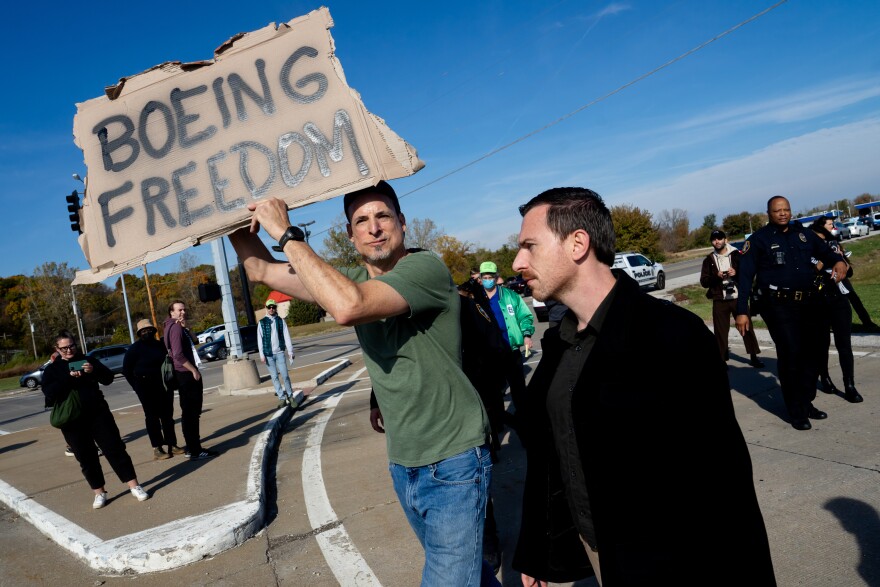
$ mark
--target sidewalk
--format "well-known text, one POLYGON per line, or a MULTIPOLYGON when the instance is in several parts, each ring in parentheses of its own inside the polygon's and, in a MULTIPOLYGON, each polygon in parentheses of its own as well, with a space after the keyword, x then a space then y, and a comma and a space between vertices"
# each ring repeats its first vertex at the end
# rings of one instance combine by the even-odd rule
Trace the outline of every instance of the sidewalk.
MULTIPOLYGON (((200 425, 204 445, 222 453, 214 459, 192 462, 179 455, 165 461, 153 461, 140 407, 113 413, 141 484, 152 497, 144 503, 136 501, 103 460, 109 501, 102 510, 92 510, 92 495, 74 458, 64 455, 65 442, 59 431, 47 425, 0 438, 0 500, 58 544, 101 573, 124 574, 166 570, 185 565, 241 544, 264 526, 265 476, 280 434, 293 412, 288 408, 276 409, 277 401, 271 381, 265 380, 258 388, 237 390, 225 396, 215 392, 206 393, 200 425)), ((293 369, 294 388, 303 389, 307 396, 315 386, 349 363, 345 359, 293 369)))
MULTIPOLYGON (((114 585, 133 580, 129 575, 161 569, 171 570, 134 578, 142 585, 160 587, 170 584, 285 585, 367 585, 392 587, 417 584, 423 555, 402 514, 387 477, 384 438, 370 429, 367 417, 368 381, 363 381, 359 362, 325 383, 284 427, 289 410, 275 411, 276 401, 267 380, 253 396, 207 394, 202 422, 207 445, 223 452, 215 459, 190 463, 178 458, 153 463, 139 408, 115 414, 150 500, 139 504, 110 473, 107 484, 113 499, 102 511, 91 510, 91 495, 73 459, 63 456, 63 441, 57 430, 45 427, 0 438, 0 479, 24 495, 14 509, 29 508, 29 521, 65 521, 80 531, 50 537, 101 574, 77 574, 71 557, 58 556, 54 543, 42 538, 1 543, 4 551, 1 565, 24 569, 14 577, 31 577, 11 584, 34 584, 64 576, 114 585), (346 564, 327 552, 362 557, 362 565, 346 564), (278 429, 284 429, 276 460, 266 455, 274 452, 278 429), (278 493, 266 499, 266 478, 278 493), (58 571, 40 569, 43 564, 57 565, 58 571), (324 492, 324 510, 317 492, 324 492)), ((740 337, 732 332, 730 370, 733 404, 752 458, 756 490, 768 532, 779 587, 832 585, 845 587, 880 586, 880 483, 880 428, 876 425, 880 394, 880 353, 867 336, 855 340, 857 384, 866 401, 851 405, 840 397, 819 393, 815 404, 830 415, 805 432, 794 431, 788 423, 775 375, 776 353, 765 333, 759 332, 766 369, 750 368, 740 337)), ((509 567, 518 532, 524 458, 515 434, 509 434, 493 474, 496 513, 504 556, 500 579, 505 587, 521 585, 518 574, 509 567)), ((672 381, 683 364, 671 367, 664 377, 672 381)), ((832 355, 832 377, 839 382, 839 366, 832 355)), ((570 587, 594 587, 596 582, 587 580, 570 587)), ((706 584, 723 584, 723 578, 709 577, 706 584)), ((699 417, 699 398, 694 402, 694 417, 699 417)))

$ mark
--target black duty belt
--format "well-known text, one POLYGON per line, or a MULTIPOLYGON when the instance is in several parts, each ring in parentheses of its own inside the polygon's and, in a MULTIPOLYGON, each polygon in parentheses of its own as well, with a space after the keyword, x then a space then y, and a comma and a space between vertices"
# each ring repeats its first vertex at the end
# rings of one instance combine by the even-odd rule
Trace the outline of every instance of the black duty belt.
POLYGON ((770 298, 787 301, 793 301, 795 302, 807 300, 818 294, 817 292, 808 290, 803 291, 801 290, 779 289, 770 289, 768 288, 765 295, 770 298))

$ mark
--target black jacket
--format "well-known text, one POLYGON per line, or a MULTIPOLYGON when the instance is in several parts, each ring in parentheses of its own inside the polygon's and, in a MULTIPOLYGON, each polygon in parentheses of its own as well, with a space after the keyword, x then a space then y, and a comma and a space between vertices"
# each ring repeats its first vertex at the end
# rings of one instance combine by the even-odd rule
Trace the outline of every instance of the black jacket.
MULTIPOLYGON (((767 536, 754 488, 749 453, 734 413, 726 371, 712 334, 696 314, 643 293, 631 278, 620 275, 614 299, 572 397, 573 419, 593 516, 604 587, 673 583, 680 586, 717 584, 720 576, 726 585, 775 586, 767 536)), ((536 578, 557 582, 573 581, 590 575, 590 566, 570 515, 562 484, 546 408, 546 395, 565 345, 554 328, 542 341, 542 359, 528 386, 525 435, 528 460, 520 535, 513 567, 536 578)))
POLYGON ((93 369, 91 373, 82 373, 80 377, 72 377, 70 373, 69 362, 59 357, 47 366, 43 373, 41 386, 44 394, 46 407, 52 407, 57 402, 65 400, 73 388, 78 390, 84 409, 90 404, 105 398, 98 385, 108 385, 114 381, 114 374, 102 362, 77 352, 70 362, 86 360, 92 365, 93 369))
POLYGON ((139 391, 142 387, 149 386, 162 385, 160 368, 168 353, 163 341, 152 339, 145 340, 139 338, 128 349, 124 358, 122 372, 126 379, 135 391, 139 391))

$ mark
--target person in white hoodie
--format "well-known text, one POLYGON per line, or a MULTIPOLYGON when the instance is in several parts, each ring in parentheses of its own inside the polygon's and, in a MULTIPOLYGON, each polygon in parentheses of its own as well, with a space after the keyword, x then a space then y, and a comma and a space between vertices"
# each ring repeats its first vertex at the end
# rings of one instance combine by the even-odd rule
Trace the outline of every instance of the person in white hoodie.
MULTIPOLYGON (((737 273, 741 252, 727 242, 725 232, 715 229, 709 237, 714 250, 703 261, 700 280, 701 286, 707 288, 706 297, 713 300, 713 329, 723 361, 729 360, 729 334, 731 317, 736 315, 736 308, 738 296, 737 273)), ((756 368, 764 368, 764 364, 757 356, 761 351, 754 330, 750 328, 743 336, 745 347, 750 356, 750 365, 756 368)))
POLYGON ((266 301, 266 308, 267 314, 258 323, 257 339, 259 352, 261 360, 267 366, 276 394, 279 399, 279 408, 289 405, 296 408, 300 405, 303 395, 301 390, 293 391, 287 364, 292 365, 294 356, 292 343, 287 326, 277 313, 277 303, 272 297, 266 301))

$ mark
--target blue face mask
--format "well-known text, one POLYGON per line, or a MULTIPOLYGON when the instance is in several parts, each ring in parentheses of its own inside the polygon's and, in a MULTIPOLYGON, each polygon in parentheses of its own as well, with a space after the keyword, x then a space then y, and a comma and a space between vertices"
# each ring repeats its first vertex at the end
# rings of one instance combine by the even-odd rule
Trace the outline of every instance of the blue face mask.
POLYGON ((485 289, 488 290, 495 288, 496 284, 496 282, 494 278, 492 279, 482 279, 482 284, 485 289))

